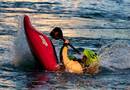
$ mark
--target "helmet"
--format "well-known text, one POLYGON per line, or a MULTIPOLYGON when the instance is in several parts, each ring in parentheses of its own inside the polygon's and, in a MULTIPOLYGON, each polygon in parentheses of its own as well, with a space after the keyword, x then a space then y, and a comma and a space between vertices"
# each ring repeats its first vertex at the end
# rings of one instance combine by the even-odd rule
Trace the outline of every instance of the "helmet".
POLYGON ((61 28, 60 27, 56 27, 50 32, 50 36, 55 39, 57 39, 55 40, 59 39, 63 38, 63 34, 61 28))
POLYGON ((87 58, 87 59, 84 64, 87 65, 89 65, 94 62, 98 60, 98 55, 93 51, 89 49, 85 49, 83 52, 84 56, 88 57, 87 58))

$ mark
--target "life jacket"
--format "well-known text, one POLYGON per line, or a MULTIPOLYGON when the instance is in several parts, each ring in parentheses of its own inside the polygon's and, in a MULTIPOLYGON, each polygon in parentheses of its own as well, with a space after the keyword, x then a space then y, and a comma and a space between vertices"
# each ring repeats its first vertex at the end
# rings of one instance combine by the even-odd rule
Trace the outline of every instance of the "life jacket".
POLYGON ((83 68, 81 64, 77 61, 73 61, 72 59, 69 59, 68 54, 68 47, 67 46, 63 46, 60 53, 60 59, 61 61, 64 65, 67 71, 71 73, 75 73, 79 74, 83 73, 83 68))

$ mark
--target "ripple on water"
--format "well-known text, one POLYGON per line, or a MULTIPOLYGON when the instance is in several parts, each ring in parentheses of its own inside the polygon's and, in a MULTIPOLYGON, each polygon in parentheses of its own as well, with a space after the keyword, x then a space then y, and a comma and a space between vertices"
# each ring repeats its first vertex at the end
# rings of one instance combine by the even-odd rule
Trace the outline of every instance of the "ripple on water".
MULTIPOLYGON (((64 1, 66 0, 58 1, 57 0, 51 1, 46 0, 42 1, 36 0, 30 2, 29 0, 25 2, 21 0, 5 0, 0 2, 0 9, 1 7, 0 16, 0 67, 1 65, 0 74, 0 88, 3 89, 60 89, 87 89, 91 90, 104 89, 102 90, 109 89, 114 89, 121 90, 129 87, 130 83, 129 78, 130 78, 129 71, 129 43, 130 45, 129 38, 130 40, 129 34, 130 34, 129 30, 130 26, 129 21, 130 19, 129 0, 80 0, 64 1), (49 35, 50 30, 56 26, 62 27, 65 37, 69 39, 73 45, 81 51, 85 48, 89 48, 94 50, 99 53, 103 62, 101 72, 97 75, 93 76, 89 76, 88 74, 81 75, 77 75, 63 72, 59 74, 50 72, 38 72, 34 67, 34 63, 32 56, 29 52, 26 46, 25 37, 22 37, 22 33, 18 34, 23 38, 18 39, 17 34, 21 30, 23 30, 22 23, 22 17, 25 13, 31 17, 32 23, 39 31, 43 31, 45 34, 49 35), (23 49, 18 49, 18 52, 15 57, 13 45, 16 37, 19 42, 15 45, 22 44, 18 46, 23 49), (15 65, 11 62, 15 60, 17 61, 21 60, 24 63, 15 65), (125 41, 127 42, 122 42, 122 40, 125 41)), ((55 42, 56 47, 59 52, 62 42, 58 41, 60 42, 55 42)), ((71 49, 70 52, 74 52, 71 49)))

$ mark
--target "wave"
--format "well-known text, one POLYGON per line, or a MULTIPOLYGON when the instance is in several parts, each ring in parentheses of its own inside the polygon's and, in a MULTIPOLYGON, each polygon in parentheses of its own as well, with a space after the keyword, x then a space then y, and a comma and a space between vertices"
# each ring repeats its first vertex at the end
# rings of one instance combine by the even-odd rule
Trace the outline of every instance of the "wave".
MULTIPOLYGON (((66 1, 59 1, 41 2, 0 2, 1 13, 28 13, 33 14, 31 13, 42 14, 53 14, 57 16, 58 17, 63 17, 67 18, 76 17, 86 19, 86 18, 92 20, 96 20, 96 24, 87 25, 85 26, 81 26, 82 28, 84 27, 90 29, 125 29, 129 29, 130 27, 129 23, 130 17, 129 6, 129 2, 120 0, 98 0, 86 1, 82 0, 80 1, 76 1, 74 4, 73 0, 68 2, 66 1), (98 20, 100 23, 97 22, 98 20)), ((6 32, 5 33, 6 35, 6 32)))
POLYGON ((129 12, 127 9, 128 5, 127 7, 128 2, 124 2, 120 0, 115 0, 117 1, 110 0, 112 1, 104 0, 107 2, 101 1, 85 1, 83 0, 76 3, 78 4, 75 5, 71 5, 74 4, 74 3, 70 1, 69 3, 61 1, 57 2, 58 1, 42 2, 0 2, 0 7, 3 8, 26 8, 34 10, 32 11, 28 11, 22 10, 24 11, 14 10, 2 10, 1 8, 1 12, 16 12, 33 13, 39 13, 62 14, 69 14, 73 16, 76 16, 84 18, 99 18, 113 20, 117 19, 128 20, 130 19, 129 12), (114 7, 112 6, 115 5, 114 7), (84 3, 85 2, 87 3, 84 3), (111 8, 112 7, 114 8, 111 8))
POLYGON ((13 47, 12 47, 14 52, 13 61, 14 66, 18 68, 19 69, 25 70, 29 70, 33 69, 35 65, 35 61, 33 56, 29 48, 28 44, 26 40, 26 37, 24 32, 23 21, 23 16, 20 16, 19 19, 19 29, 17 33, 16 38, 14 41, 14 43, 13 47))
POLYGON ((101 61, 101 66, 104 67, 108 68, 109 69, 114 70, 129 69, 130 67, 130 57, 129 59, 130 53, 130 45, 128 41, 124 41, 121 40, 117 41, 116 41, 112 43, 110 43, 104 46, 100 49, 98 53, 99 53, 101 61))

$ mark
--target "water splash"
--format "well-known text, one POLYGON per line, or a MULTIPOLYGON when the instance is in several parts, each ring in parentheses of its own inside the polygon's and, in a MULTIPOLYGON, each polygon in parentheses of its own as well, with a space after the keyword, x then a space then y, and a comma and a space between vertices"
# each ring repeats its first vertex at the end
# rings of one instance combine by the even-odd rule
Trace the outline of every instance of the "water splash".
POLYGON ((24 31, 23 22, 23 16, 19 17, 19 28, 16 38, 14 42, 14 48, 13 46, 15 53, 13 63, 15 66, 26 68, 30 68, 34 66, 35 62, 35 61, 29 48, 26 38, 24 31))
POLYGON ((101 62, 101 66, 108 68, 112 70, 125 69, 126 69, 130 68, 130 60, 129 55, 130 57, 130 44, 129 46, 128 41, 124 41, 120 40, 113 43, 110 43, 107 45, 103 47, 99 50, 101 62))

